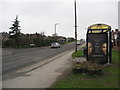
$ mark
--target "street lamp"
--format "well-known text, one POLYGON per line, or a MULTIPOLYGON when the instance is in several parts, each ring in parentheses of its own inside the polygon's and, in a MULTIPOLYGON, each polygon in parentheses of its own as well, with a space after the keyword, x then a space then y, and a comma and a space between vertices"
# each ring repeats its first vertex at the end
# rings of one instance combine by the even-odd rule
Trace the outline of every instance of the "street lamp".
POLYGON ((54 34, 57 35, 56 32, 56 26, 60 23, 55 23, 55 30, 54 34))

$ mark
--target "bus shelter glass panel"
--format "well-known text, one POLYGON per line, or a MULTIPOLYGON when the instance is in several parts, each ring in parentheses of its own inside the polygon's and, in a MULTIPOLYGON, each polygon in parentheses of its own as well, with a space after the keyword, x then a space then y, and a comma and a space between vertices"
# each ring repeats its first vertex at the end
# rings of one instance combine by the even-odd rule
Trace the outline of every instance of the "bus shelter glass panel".
POLYGON ((96 33, 98 34, 92 33, 94 34, 89 33, 91 34, 88 34, 88 39, 87 43, 88 51, 87 49, 88 53, 87 51, 88 55, 88 60, 98 63, 107 63, 108 59, 108 39, 106 38, 108 38, 107 34, 100 34, 96 33))

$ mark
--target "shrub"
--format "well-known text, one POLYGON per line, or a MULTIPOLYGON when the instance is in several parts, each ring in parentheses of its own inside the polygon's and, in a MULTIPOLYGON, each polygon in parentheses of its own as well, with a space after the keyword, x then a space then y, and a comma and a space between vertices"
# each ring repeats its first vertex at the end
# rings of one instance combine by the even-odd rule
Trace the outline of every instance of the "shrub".
POLYGON ((88 74, 92 73, 96 74, 101 72, 102 70, 102 65, 96 63, 88 62, 79 62, 81 63, 76 63, 74 67, 74 69, 75 69, 81 72, 88 73, 88 74))

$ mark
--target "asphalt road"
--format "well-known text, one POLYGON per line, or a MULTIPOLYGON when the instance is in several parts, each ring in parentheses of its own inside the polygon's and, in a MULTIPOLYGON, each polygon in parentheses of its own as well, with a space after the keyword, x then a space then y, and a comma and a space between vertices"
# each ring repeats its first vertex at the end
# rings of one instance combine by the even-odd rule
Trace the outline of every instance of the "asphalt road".
POLYGON ((37 62, 37 63, 16 71, 14 72, 13 72, 3 75, 2 80, 2 88, 48 88, 56 82, 68 76, 68 75, 71 71, 72 70, 71 55, 74 51, 75 50, 69 50, 71 51, 64 52, 51 58, 44 60, 40 62, 37 62), (33 69, 34 68, 36 69, 33 69))
POLYGON ((41 61, 54 56, 69 50, 73 49, 75 47, 74 44, 75 43, 71 43, 62 45, 61 44, 61 48, 55 48, 51 49, 50 47, 45 47, 31 48, 21 49, 17 49, 3 48, 2 59, 2 70, 3 74, 5 74, 15 70, 20 70, 18 69, 23 68, 27 66, 41 61))

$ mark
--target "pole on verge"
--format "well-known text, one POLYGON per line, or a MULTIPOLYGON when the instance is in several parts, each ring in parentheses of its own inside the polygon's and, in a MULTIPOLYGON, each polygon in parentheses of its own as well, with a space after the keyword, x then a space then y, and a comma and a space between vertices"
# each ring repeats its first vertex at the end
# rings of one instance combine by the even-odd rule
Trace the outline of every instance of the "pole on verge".
POLYGON ((74 0, 74 4, 75 14, 75 52, 77 52, 77 20, 76 7, 76 0, 74 0))

